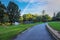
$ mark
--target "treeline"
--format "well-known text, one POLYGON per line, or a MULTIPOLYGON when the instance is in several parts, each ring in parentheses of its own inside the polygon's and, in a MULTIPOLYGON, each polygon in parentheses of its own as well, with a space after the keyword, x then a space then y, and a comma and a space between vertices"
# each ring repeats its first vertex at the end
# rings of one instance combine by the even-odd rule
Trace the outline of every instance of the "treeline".
POLYGON ((41 22, 46 22, 51 21, 51 17, 47 14, 43 15, 33 15, 29 13, 30 14, 24 14, 24 15, 20 17, 20 22, 26 23, 30 23, 41 22))
POLYGON ((18 5, 11 1, 9 3, 7 7, 3 4, 2 4, 0 0, 0 24, 2 24, 6 22, 12 23, 11 24, 15 22, 19 22, 20 15, 20 11, 21 11, 18 6, 18 5))
POLYGON ((47 14, 45 14, 45 10, 43 10, 42 13, 42 15, 33 15, 29 13, 30 14, 24 14, 24 15, 20 17, 20 22, 27 23, 33 22, 31 23, 40 22, 47 22, 56 21, 60 21, 60 12, 52 14, 55 16, 52 17, 47 14))

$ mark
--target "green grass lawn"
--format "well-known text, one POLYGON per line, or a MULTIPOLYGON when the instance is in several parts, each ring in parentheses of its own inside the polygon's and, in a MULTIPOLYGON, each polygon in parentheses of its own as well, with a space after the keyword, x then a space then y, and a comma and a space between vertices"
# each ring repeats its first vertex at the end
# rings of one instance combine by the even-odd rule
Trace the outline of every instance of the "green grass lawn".
POLYGON ((0 26, 0 40, 10 40, 15 36, 28 28, 38 24, 40 24, 40 22, 38 23, 26 24, 15 25, 7 26, 0 26))
POLYGON ((49 22, 49 25, 54 29, 58 31, 60 31, 60 22, 49 22))

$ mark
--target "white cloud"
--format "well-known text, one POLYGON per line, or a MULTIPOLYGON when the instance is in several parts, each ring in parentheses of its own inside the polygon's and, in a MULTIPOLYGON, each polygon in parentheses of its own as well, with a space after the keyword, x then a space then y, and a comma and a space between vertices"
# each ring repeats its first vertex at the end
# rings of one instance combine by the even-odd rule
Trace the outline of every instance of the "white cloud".
POLYGON ((54 12, 58 13, 56 12, 60 11, 60 0, 52 0, 48 1, 48 4, 46 5, 46 9, 50 14, 48 15, 53 15, 54 12))
POLYGON ((46 14, 47 12, 51 17, 55 11, 57 13, 59 10, 60 12, 60 0, 22 0, 25 2, 29 2, 29 3, 24 10, 23 13, 36 13, 40 14, 38 13, 43 14, 41 12, 42 10, 46 10, 46 14))

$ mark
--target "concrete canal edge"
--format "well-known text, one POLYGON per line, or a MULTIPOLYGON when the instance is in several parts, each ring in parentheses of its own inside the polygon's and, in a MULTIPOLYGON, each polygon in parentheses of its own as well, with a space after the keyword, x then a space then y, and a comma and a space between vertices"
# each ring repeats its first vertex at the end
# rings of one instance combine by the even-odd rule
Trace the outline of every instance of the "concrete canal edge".
POLYGON ((47 24, 46 23, 46 27, 47 29, 56 40, 60 40, 60 34, 58 33, 59 32, 53 29, 47 24))

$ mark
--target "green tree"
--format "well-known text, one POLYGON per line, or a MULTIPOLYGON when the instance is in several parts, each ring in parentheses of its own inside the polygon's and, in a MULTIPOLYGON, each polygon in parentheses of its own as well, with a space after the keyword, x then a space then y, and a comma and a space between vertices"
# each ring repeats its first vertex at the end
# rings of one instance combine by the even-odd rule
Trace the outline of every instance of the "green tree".
POLYGON ((46 21, 51 21, 52 20, 50 16, 47 14, 45 14, 45 17, 46 21))
POLYGON ((56 21, 56 14, 54 12, 52 19, 52 21, 56 21))
POLYGON ((33 15, 33 21, 36 22, 40 22, 41 20, 41 16, 39 15, 40 16, 36 15, 33 15))
POLYGON ((5 5, 1 3, 1 0, 0 3, 0 23, 3 23, 5 21, 3 20, 6 9, 5 5))
POLYGON ((58 12, 56 16, 56 20, 60 21, 60 12, 58 12))
POLYGON ((45 15, 45 10, 43 10, 42 13, 42 21, 45 22, 46 20, 45 16, 44 13, 45 15))
POLYGON ((32 21, 33 15, 29 13, 30 14, 24 14, 23 17, 23 21, 32 21))
POLYGON ((29 21, 32 22, 30 21, 35 22, 40 22, 41 21, 40 17, 41 19, 41 16, 35 15, 33 15, 29 13, 30 14, 25 14, 24 13, 23 18, 24 23, 25 21, 29 21))
POLYGON ((23 17, 23 22, 27 21, 26 20, 26 14, 24 14, 23 17))
POLYGON ((20 11, 22 10, 19 10, 18 5, 11 1, 10 1, 7 7, 7 9, 9 14, 7 15, 9 15, 9 19, 11 24, 15 22, 18 22, 20 17, 20 11))
POLYGON ((43 17, 45 13, 45 10, 42 11, 43 17))
POLYGON ((47 14, 45 14, 42 18, 43 23, 44 22, 51 21, 51 17, 47 14))
POLYGON ((19 18, 21 24, 22 22, 23 24, 23 16, 20 16, 20 20, 19 18))

